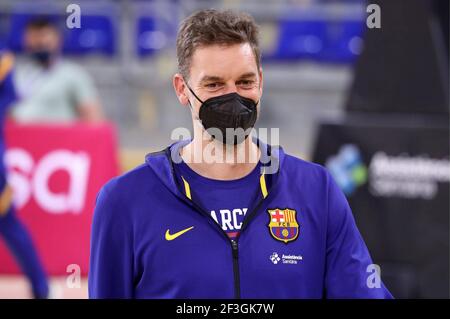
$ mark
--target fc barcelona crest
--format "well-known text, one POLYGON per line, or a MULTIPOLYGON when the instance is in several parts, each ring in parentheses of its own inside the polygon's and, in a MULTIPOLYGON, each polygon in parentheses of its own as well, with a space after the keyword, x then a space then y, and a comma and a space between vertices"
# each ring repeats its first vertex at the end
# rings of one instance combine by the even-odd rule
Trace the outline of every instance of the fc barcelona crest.
POLYGON ((275 209, 269 209, 268 212, 270 217, 269 228, 272 237, 287 244, 289 242, 296 240, 299 234, 299 225, 296 218, 296 211, 292 209, 281 209, 277 208, 275 209))

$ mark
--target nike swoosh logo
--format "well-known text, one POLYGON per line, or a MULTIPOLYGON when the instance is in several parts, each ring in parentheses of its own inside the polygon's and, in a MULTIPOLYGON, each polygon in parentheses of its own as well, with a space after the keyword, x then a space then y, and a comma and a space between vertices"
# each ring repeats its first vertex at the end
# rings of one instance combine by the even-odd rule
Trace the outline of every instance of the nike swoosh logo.
POLYGON ((182 235, 187 232, 194 228, 194 226, 187 228, 176 233, 172 234, 171 235, 168 228, 166 232, 165 234, 165 238, 167 241, 171 241, 182 235))

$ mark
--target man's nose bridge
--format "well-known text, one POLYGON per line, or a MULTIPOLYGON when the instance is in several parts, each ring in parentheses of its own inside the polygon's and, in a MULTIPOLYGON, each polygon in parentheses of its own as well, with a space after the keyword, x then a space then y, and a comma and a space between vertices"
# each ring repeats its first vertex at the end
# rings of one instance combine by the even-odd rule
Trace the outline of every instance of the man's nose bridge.
POLYGON ((226 83, 225 91, 224 94, 235 93, 239 92, 238 91, 237 87, 235 83, 235 82, 230 80, 230 81, 226 83))

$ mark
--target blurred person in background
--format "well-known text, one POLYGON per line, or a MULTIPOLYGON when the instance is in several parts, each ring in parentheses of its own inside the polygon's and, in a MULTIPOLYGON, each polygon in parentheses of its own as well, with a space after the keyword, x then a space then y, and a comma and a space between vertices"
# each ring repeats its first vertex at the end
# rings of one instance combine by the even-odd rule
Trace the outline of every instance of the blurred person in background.
POLYGON ((60 54, 61 50, 61 36, 57 27, 50 18, 42 17, 37 17, 30 20, 27 25, 24 38, 24 47, 27 54, 26 61, 17 64, 14 80, 19 100, 12 114, 14 119, 20 122, 69 122, 78 120, 92 122, 103 120, 102 110, 99 101, 97 91, 91 78, 83 68, 62 58, 60 54))
MULTIPOLYGON (((34 246, 31 238, 26 228, 18 218, 12 204, 12 189, 7 185, 6 176, 6 170, 4 166, 3 159, 5 148, 3 130, 0 130, 0 234, 15 257, 22 270, 28 278, 31 283, 34 298, 47 298, 49 293, 47 278, 34 246)), ((11 54, 3 52, 0 46, 0 124, 3 127, 4 120, 9 106, 13 103, 16 97, 12 77, 13 58, 11 54)))

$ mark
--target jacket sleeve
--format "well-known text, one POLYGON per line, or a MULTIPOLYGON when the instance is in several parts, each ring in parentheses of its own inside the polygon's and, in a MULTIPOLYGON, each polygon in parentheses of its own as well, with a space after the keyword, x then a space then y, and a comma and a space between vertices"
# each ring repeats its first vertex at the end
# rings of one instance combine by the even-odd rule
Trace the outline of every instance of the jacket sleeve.
POLYGON ((381 273, 376 270, 378 266, 373 264, 372 260, 362 237, 357 227, 349 205, 344 195, 332 178, 328 173, 328 212, 327 235, 326 263, 325 286, 325 298, 391 298, 393 297, 381 281, 381 273))
POLYGON ((93 219, 91 234, 90 265, 88 281, 89 298, 133 298, 133 257, 132 234, 129 220, 126 217, 127 210, 122 209, 115 199, 118 197, 109 188, 110 184, 106 184, 98 194, 93 219))
MULTIPOLYGON (((14 85, 13 76, 13 71, 9 71, 1 78, 0 79, 0 114, 7 111, 6 110, 17 100, 17 97, 14 85)), ((0 78, 2 75, 2 73, 1 75, 0 73, 0 78)), ((0 59, 1 61, 1 57, 0 55, 0 59)), ((1 73, 1 69, 0 72, 1 73)))

